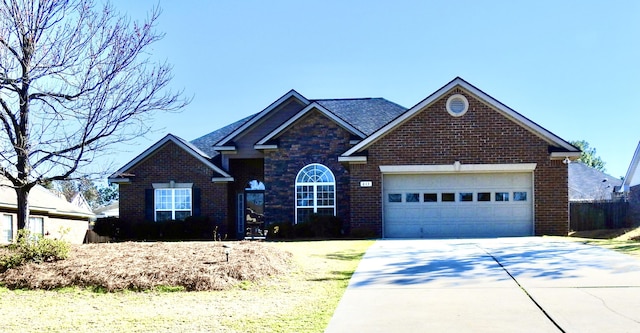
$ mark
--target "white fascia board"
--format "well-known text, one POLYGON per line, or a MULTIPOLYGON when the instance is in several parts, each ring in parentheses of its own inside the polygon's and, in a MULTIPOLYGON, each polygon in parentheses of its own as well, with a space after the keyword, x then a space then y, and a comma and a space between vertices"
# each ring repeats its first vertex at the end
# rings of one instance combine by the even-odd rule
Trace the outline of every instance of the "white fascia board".
POLYGON ((357 145, 345 152, 342 156, 347 156, 363 150, 378 140, 392 130, 398 127, 450 91, 458 86, 485 102, 508 118, 525 127, 546 141, 571 151, 576 151, 576 148, 567 142, 503 104, 484 92, 458 77, 453 80, 408 110, 403 114, 377 131, 357 145))
POLYGON ((232 177, 214 177, 210 180, 215 183, 216 182, 230 182, 234 181, 234 178, 232 177))
POLYGON ((222 139, 218 141, 218 145, 223 145, 227 142, 241 133, 256 123, 265 116, 284 102, 293 96, 304 104, 307 105, 311 102, 295 90, 290 90, 290 91, 272 103, 266 108, 264 109, 254 117, 248 121, 231 133, 222 139))
POLYGON ((380 170, 383 174, 430 174, 453 173, 495 173, 518 172, 530 172, 534 171, 537 165, 536 163, 497 164, 467 164, 453 163, 455 164, 441 165, 383 165, 379 166, 380 170))
POLYGON ((254 149, 259 150, 274 150, 278 149, 278 145, 272 145, 260 144, 256 144, 255 146, 254 144, 254 149))
POLYGON ((365 137, 366 135, 354 127, 325 108, 321 105, 314 101, 284 123, 268 134, 256 143, 256 145, 263 145, 270 140, 277 136, 284 131, 294 123, 312 110, 316 109, 350 132, 361 137, 365 137))
POLYGON ((552 160, 563 160, 567 158, 572 161, 574 161, 580 158, 581 154, 581 152, 552 152, 550 156, 551 161, 552 160))
POLYGON ((621 192, 625 191, 625 192, 629 191, 630 187, 640 184, 640 172, 639 168, 640 164, 640 141, 637 146, 630 164, 624 178, 623 184, 618 191, 621 192))
POLYGON ((367 157, 365 156, 347 156, 345 157, 341 156, 337 158, 339 162, 344 162, 352 164, 366 164, 367 162, 367 157))
POLYGON ((226 152, 234 152, 237 150, 235 146, 214 146, 213 149, 219 152, 225 153, 226 152))

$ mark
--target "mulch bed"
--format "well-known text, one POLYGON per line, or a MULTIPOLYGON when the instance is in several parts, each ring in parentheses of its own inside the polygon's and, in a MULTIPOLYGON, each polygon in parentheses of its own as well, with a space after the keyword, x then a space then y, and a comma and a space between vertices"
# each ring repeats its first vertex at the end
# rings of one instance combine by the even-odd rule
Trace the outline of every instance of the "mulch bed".
POLYGON ((54 262, 40 263, 30 263, 0 273, 0 285, 10 288, 49 289, 73 286, 102 289, 107 291, 130 290, 148 290, 160 287, 182 287, 188 291, 223 290, 228 289, 243 281, 254 282, 266 277, 291 271, 292 265, 291 254, 259 242, 166 242, 148 243, 127 242, 117 243, 88 244, 73 246, 69 259, 54 262), (225 252, 229 248, 229 262, 225 252))

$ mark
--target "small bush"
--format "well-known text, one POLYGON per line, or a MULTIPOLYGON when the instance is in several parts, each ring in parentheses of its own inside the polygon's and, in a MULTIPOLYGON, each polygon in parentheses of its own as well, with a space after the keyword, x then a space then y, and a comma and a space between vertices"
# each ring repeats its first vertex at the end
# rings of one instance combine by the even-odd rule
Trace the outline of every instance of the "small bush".
POLYGON ((200 217, 188 217, 183 221, 178 220, 158 221, 138 221, 133 223, 116 218, 109 218, 99 219, 95 222, 93 230, 101 236, 107 236, 117 241, 134 240, 170 241, 181 240, 210 240, 214 239, 214 232, 216 225, 205 215, 200 217))
POLYGON ((342 227, 343 223, 341 219, 338 217, 330 215, 324 215, 312 214, 309 218, 308 222, 312 231, 313 236, 321 238, 336 238, 342 236, 342 227))
POLYGON ((9 246, 9 253, 0 257, 0 270, 5 270, 19 266, 30 261, 40 263, 61 260, 68 258, 70 250, 70 245, 67 241, 46 238, 37 234, 32 234, 27 230, 19 230, 17 242, 9 246))
POLYGON ((93 227, 93 231, 102 236, 106 236, 115 239, 122 239, 127 237, 130 232, 130 225, 119 218, 115 217, 98 218, 93 227))
POLYGON ((353 228, 350 233, 350 237, 358 239, 365 239, 376 238, 377 236, 376 232, 374 230, 367 228, 353 228))
POLYGON ((298 239, 321 238, 337 238, 342 237, 342 231, 343 223, 340 217, 312 214, 307 221, 295 224, 289 222, 285 222, 273 224, 268 227, 269 231, 267 235, 268 239, 276 240, 277 239, 298 239))
POLYGON ((267 238, 275 240, 280 239, 289 239, 293 238, 293 226, 291 222, 282 222, 269 225, 268 228, 267 238))

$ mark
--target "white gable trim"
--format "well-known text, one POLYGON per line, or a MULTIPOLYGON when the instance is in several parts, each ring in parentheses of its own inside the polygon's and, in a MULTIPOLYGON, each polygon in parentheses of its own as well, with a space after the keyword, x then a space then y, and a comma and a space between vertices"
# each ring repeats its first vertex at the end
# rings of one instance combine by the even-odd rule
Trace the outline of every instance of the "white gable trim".
POLYGON ((294 90, 290 90, 290 91, 278 99, 241 126, 231 133, 219 141, 215 145, 217 150, 221 146, 225 146, 226 143, 250 127, 268 114, 273 110, 292 97, 297 99, 307 105, 311 102, 294 90))
POLYGON ((306 107, 274 130, 258 141, 254 147, 256 150, 261 148, 257 148, 264 145, 270 140, 282 133, 294 123, 300 119, 314 109, 318 110, 323 114, 331 119, 345 129, 353 134, 357 135, 361 137, 365 137, 366 135, 351 125, 328 110, 321 105, 316 102, 313 102, 306 107))
POLYGON ((126 183, 130 182, 130 178, 121 178, 120 175, 124 174, 129 170, 152 155, 152 153, 161 147, 166 143, 170 141, 174 143, 211 169, 226 178, 233 180, 233 178, 227 173, 209 161, 205 153, 201 151, 196 147, 186 142, 171 134, 167 134, 166 136, 154 144, 124 166, 119 169, 108 178, 109 183, 119 183, 121 182, 126 183))
POLYGON ((618 190, 618 192, 628 192, 631 187, 640 184, 640 141, 637 146, 630 164, 628 169, 625 175, 623 183, 618 190))
POLYGON ((460 87, 488 104, 496 110, 508 118, 526 128, 549 143, 566 149, 572 152, 579 151, 570 144, 559 137, 513 110, 459 77, 453 80, 417 104, 408 110, 402 115, 386 125, 358 144, 347 151, 341 156, 349 156, 355 153, 363 150, 383 137, 388 133, 400 126, 427 107, 455 88, 460 87))

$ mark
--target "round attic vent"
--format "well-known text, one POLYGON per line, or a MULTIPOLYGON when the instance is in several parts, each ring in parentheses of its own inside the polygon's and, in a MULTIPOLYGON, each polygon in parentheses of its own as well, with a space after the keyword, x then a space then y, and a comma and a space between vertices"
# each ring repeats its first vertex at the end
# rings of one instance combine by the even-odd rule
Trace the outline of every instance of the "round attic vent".
POLYGON ((448 113, 455 117, 458 117, 463 115, 467 112, 469 104, 465 96, 460 94, 456 94, 449 97, 446 104, 446 108, 448 113))

